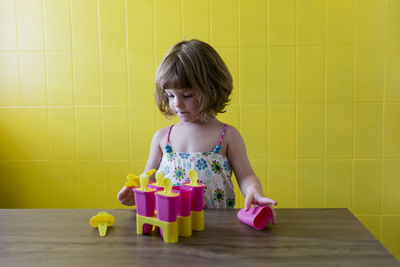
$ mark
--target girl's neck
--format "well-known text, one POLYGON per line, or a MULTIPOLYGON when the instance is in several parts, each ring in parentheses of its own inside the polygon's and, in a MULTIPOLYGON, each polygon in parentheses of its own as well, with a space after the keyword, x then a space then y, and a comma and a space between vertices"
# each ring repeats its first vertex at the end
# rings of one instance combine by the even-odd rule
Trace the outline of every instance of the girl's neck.
POLYGON ((191 126, 200 127, 207 126, 220 123, 219 120, 214 117, 211 119, 206 121, 202 121, 198 120, 190 122, 185 122, 181 121, 176 124, 176 126, 191 126))

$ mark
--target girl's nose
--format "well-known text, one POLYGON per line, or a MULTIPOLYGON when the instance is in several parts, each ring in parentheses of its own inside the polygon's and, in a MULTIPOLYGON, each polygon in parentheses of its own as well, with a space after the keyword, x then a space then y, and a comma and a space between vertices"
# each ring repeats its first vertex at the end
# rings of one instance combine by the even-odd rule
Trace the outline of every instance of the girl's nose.
POLYGON ((176 97, 175 102, 175 107, 180 108, 184 107, 183 106, 183 99, 179 97, 176 97))

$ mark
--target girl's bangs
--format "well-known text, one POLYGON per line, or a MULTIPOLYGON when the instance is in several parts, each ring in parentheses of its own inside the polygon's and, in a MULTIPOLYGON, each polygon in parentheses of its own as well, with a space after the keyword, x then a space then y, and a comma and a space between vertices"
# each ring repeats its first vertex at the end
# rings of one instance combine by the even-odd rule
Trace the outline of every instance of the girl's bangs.
POLYGON ((192 88, 192 85, 184 68, 181 64, 176 64, 175 66, 166 71, 161 79, 160 83, 160 87, 162 90, 169 89, 177 89, 192 88))

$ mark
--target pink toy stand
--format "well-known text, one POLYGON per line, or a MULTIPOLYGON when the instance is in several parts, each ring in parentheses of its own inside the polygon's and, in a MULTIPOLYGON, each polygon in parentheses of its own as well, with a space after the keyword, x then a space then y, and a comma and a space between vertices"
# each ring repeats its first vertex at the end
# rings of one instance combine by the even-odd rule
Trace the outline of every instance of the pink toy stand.
POLYGON ((257 230, 263 230, 271 219, 272 219, 273 213, 271 209, 271 207, 265 206, 252 206, 249 210, 245 211, 245 209, 240 209, 238 213, 237 214, 237 218, 242 222, 252 227, 257 230))

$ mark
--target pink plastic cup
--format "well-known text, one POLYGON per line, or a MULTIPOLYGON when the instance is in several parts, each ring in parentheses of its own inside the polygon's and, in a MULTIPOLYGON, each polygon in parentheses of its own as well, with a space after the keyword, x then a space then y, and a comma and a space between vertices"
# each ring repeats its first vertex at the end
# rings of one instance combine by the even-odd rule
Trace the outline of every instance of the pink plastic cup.
POLYGON ((153 217, 155 213, 155 190, 153 189, 150 191, 143 191, 138 189, 134 189, 134 191, 136 207, 137 214, 148 217, 153 217))
POLYGON ((194 211, 201 211, 203 210, 204 196, 204 191, 205 185, 203 184, 197 183, 200 185, 196 186, 192 186, 188 184, 184 184, 184 186, 191 189, 192 191, 191 210, 194 211))
POLYGON ((172 192, 177 193, 179 194, 178 201, 178 211, 177 215, 182 217, 186 217, 190 216, 191 208, 191 203, 192 197, 191 199, 192 191, 188 188, 186 188, 182 186, 173 186, 172 191, 172 192))
POLYGON ((237 218, 242 222, 252 227, 257 230, 263 230, 271 219, 272 219, 273 214, 271 208, 266 206, 253 206, 247 211, 243 210, 245 209, 240 209, 238 213, 237 214, 237 218))
MULTIPOLYGON (((155 214, 155 190, 147 191, 142 191, 134 188, 135 201, 136 205, 136 213, 142 216, 153 217, 155 214)), ((152 230, 153 226, 149 224, 143 224, 143 233, 145 234, 149 234, 152 230)))
POLYGON ((155 182, 153 182, 149 184, 148 187, 154 189, 156 189, 156 193, 157 192, 165 189, 161 186, 157 186, 155 182))
POLYGON ((179 195, 173 196, 168 196, 161 194, 157 193, 156 195, 157 201, 157 215, 159 220, 167 222, 174 222, 177 220, 178 206, 178 201, 179 195))
MULTIPOLYGON (((157 186, 155 182, 153 182, 149 184, 148 187, 149 188, 155 189, 155 192, 163 191, 164 189, 165 188, 161 186, 157 186)), ((155 207, 157 207, 157 198, 155 198, 155 207)))

